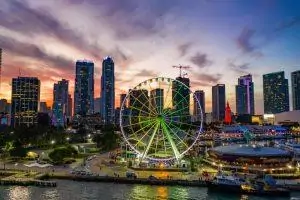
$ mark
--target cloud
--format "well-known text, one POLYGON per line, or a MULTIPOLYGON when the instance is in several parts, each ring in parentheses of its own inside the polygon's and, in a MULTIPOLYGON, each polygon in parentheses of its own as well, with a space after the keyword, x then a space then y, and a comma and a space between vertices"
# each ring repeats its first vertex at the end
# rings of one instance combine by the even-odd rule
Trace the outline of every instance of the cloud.
POLYGON ((59 56, 56 56, 49 54, 41 48, 33 44, 21 42, 8 37, 2 36, 0 34, 0 43, 3 50, 9 52, 14 55, 16 55, 22 57, 26 57, 31 58, 35 60, 42 61, 44 64, 51 65, 51 67, 61 70, 62 69, 73 70, 73 61, 67 59, 59 56))
POLYGON ((212 64, 212 60, 211 62, 207 57, 207 54, 203 54, 198 52, 198 54, 197 52, 194 56, 193 55, 190 59, 191 62, 201 68, 203 68, 212 64))
POLYGON ((193 73, 191 77, 191 85, 196 86, 194 85, 199 86, 206 87, 211 86, 217 84, 221 80, 222 76, 222 74, 216 74, 198 73, 193 73))
POLYGON ((285 30, 286 29, 290 28, 296 25, 300 25, 300 16, 295 16, 297 17, 293 17, 287 20, 285 20, 281 21, 275 29, 274 31, 276 32, 285 30))
POLYGON ((246 27, 242 30, 242 31, 238 37, 236 41, 239 48, 245 53, 250 53, 254 51, 255 49, 255 47, 251 44, 251 40, 253 37, 255 33, 255 31, 254 29, 250 29, 246 27))
POLYGON ((192 43, 191 42, 187 42, 187 43, 182 44, 178 46, 178 49, 180 56, 181 57, 185 56, 190 49, 192 45, 192 43))
POLYGON ((69 28, 68 24, 63 24, 52 15, 44 8, 32 9, 25 1, 9 0, 11 1, 6 1, 7 9, 0 10, 0 25, 10 30, 16 31, 28 36, 33 37, 37 35, 42 35, 57 39, 66 44, 74 47, 96 58, 98 58, 105 54, 104 50, 98 46, 90 43, 86 41, 82 35, 78 32, 69 28))
POLYGON ((242 74, 249 73, 248 71, 249 69, 250 63, 248 63, 236 64, 233 60, 229 60, 228 63, 228 67, 229 65, 230 69, 238 73, 238 74, 242 74))
MULTIPOLYGON (((109 0, 111 1, 103 0, 99 0, 73 1, 68 0, 69 3, 76 4, 80 3, 84 4, 95 11, 94 12, 98 14, 95 16, 96 20, 103 20, 108 27, 113 31, 116 38, 122 40, 133 39, 141 38, 160 33, 164 30, 166 25, 165 20, 168 16, 168 20, 170 20, 170 16, 174 8, 178 7, 179 0, 150 0, 152 1, 144 0, 109 0)), ((177 12, 173 12, 173 16, 177 16, 177 12)))
POLYGON ((144 77, 151 77, 152 78, 157 76, 157 73, 151 70, 148 70, 144 69, 135 74, 135 76, 144 77))

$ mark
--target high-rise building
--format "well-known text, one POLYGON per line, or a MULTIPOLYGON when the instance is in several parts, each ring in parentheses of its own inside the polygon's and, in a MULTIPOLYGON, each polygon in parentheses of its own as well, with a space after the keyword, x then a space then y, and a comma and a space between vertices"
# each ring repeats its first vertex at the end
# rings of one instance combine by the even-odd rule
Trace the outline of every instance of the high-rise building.
POLYGON ((2 91, 1 88, 1 83, 2 79, 1 81, 2 77, 2 48, 0 48, 0 93, 2 91))
POLYGON ((73 101, 71 95, 71 94, 68 94, 68 102, 67 115, 70 119, 73 115, 72 116, 73 112, 72 113, 73 109, 72 103, 73 101))
POLYGON ((218 84, 212 87, 212 116, 214 121, 223 121, 225 116, 226 97, 226 93, 225 84, 218 84))
POLYGON ((39 112, 44 113, 48 113, 48 109, 47 104, 46 102, 40 102, 40 107, 39 112))
POLYGON ((285 77, 284 71, 279 71, 281 72, 276 72, 263 75, 263 85, 264 107, 264 113, 267 114, 274 114, 289 111, 289 98, 288 85, 288 81, 285 77))
POLYGON ((114 120, 115 102, 115 85, 114 66, 114 62, 111 57, 105 57, 102 63, 102 67, 101 88, 101 102, 102 100, 101 107, 101 114, 103 121, 104 119, 104 124, 114 124, 114 120))
POLYGON ((164 90, 159 88, 155 89, 154 89, 150 91, 150 110, 157 113, 157 114, 162 113, 162 112, 164 108, 164 90))
POLYGON ((122 107, 123 102, 124 102, 124 108, 126 108, 127 106, 126 96, 127 96, 127 94, 120 94, 120 109, 122 107), (125 101, 125 102, 124 102, 125 101))
POLYGON ((69 90, 68 92, 69 81, 64 79, 63 79, 57 83, 54 84, 53 93, 53 120, 54 124, 52 125, 57 126, 63 127, 66 125, 67 119, 68 110, 69 90))
POLYGON ((94 113, 99 113, 100 115, 101 111, 101 97, 97 97, 99 98, 95 98, 94 101, 94 113))
POLYGON ((292 89, 292 98, 293 106, 293 110, 300 110, 300 70, 296 71, 295 71, 291 73, 292 89))
POLYGON ((174 110, 173 115, 178 116, 180 116, 181 120, 179 121, 190 121, 190 89, 189 91, 190 85, 190 79, 188 78, 182 77, 178 77, 177 76, 176 81, 173 81, 172 86, 172 98, 173 108, 174 110))
POLYGON ((10 105, 7 100, 8 99, 0 99, 0 113, 10 113, 10 105))
POLYGON ((11 126, 15 127, 17 126, 24 125, 28 126, 37 124, 37 116, 39 108, 40 98, 40 81, 38 78, 32 77, 20 77, 16 78, 12 78, 12 93, 11 122, 11 126))
POLYGON ((254 115, 254 84, 252 80, 252 75, 250 74, 247 75, 239 77, 238 81, 238 85, 236 85, 236 110, 237 114, 247 114, 254 115))
POLYGON ((76 76, 75 81, 74 100, 74 115, 86 116, 94 113, 94 63, 90 61, 84 60, 80 61, 76 61, 76 76))
POLYGON ((200 121, 201 119, 201 111, 202 109, 203 121, 205 121, 205 92, 202 90, 197 90, 196 92, 195 90, 194 97, 194 105, 193 114, 196 118, 195 119, 196 121, 200 121))

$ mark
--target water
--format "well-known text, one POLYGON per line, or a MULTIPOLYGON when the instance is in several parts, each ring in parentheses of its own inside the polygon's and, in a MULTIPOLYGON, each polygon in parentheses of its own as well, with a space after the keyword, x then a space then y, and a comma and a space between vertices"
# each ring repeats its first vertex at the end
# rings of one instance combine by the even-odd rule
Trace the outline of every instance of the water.
POLYGON ((243 195, 226 194, 214 193, 208 193, 207 188, 169 186, 171 187, 159 186, 137 185, 131 185, 108 183, 75 182, 71 181, 58 181, 58 187, 56 188, 21 187, 17 186, 7 187, 0 187, 0 200, 265 200, 269 199, 276 200, 295 199, 300 199, 300 193, 293 193, 291 198, 270 198, 254 197, 243 195))

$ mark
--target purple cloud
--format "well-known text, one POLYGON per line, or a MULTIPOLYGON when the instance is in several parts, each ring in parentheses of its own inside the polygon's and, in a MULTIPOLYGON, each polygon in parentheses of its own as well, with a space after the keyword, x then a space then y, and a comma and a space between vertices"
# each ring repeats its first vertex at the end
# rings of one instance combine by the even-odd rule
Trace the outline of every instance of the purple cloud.
POLYGON ((201 53, 197 52, 199 53, 197 53, 193 56, 190 59, 191 62, 200 68, 203 68, 212 64, 212 61, 207 58, 208 57, 207 54, 201 53))

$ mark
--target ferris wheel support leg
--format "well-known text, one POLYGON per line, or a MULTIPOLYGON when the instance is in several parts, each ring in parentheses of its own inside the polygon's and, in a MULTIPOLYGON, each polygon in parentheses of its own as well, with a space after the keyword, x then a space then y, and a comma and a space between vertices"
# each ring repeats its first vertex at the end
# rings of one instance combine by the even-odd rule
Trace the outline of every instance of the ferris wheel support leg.
POLYGON ((174 140, 173 140, 169 131, 165 123, 163 121, 162 125, 162 129, 163 128, 166 135, 167 139, 170 143, 176 159, 177 161, 178 163, 180 159, 180 154, 175 143, 174 144, 174 140))
POLYGON ((145 151, 143 153, 141 157, 140 162, 145 158, 148 153, 149 150, 155 136, 157 132, 159 125, 159 123, 157 123, 152 134, 148 144, 145 151))

